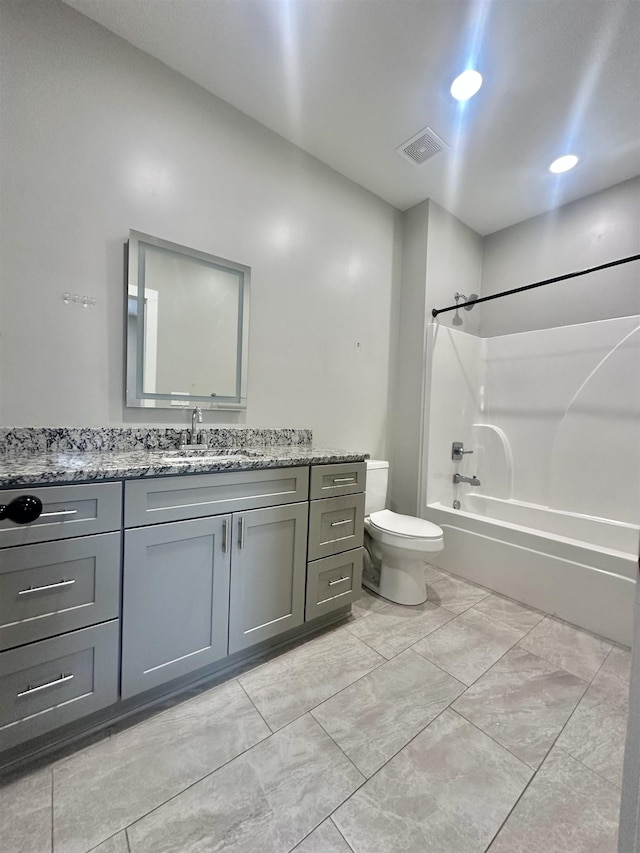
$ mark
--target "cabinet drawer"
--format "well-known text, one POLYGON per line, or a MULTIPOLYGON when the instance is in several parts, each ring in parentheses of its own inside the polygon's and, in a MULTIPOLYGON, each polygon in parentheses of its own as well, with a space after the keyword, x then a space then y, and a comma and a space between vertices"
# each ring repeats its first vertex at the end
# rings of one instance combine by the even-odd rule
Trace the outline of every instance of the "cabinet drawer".
POLYGON ((4 750, 114 703, 117 699, 119 628, 119 620, 109 622, 23 647, 0 653, 0 750, 4 750))
POLYGON ((334 610, 347 605, 360 598, 364 548, 360 548, 308 563, 305 619, 307 621, 326 614, 334 610))
POLYGON ((152 478, 125 482, 125 527, 135 527, 170 521, 194 518, 304 501, 308 500, 309 467, 293 467, 287 468, 191 475, 167 478, 152 478))
POLYGON ((43 502, 42 514, 34 521, 24 525, 17 524, 7 519, 0 521, 0 548, 25 544, 70 538, 85 535, 119 530, 121 523, 121 483, 99 483, 77 485, 29 487, 17 490, 0 490, 0 504, 9 504, 14 498, 24 495, 34 495, 43 502))
POLYGON ((362 546, 363 542, 365 495, 361 494, 310 502, 308 559, 313 560, 362 546))
POLYGON ((120 532, 27 546, 0 551, 0 651, 118 617, 119 611, 120 565, 120 532))
POLYGON ((366 470, 366 462, 356 462, 354 463, 341 463, 313 466, 311 470, 311 477, 310 496, 311 500, 356 493, 365 492, 366 470))

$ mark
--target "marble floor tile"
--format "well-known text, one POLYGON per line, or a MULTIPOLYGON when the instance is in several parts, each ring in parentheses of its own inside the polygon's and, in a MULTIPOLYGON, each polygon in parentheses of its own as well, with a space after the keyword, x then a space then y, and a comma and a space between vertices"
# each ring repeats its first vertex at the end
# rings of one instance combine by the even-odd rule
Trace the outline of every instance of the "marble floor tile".
POLYGON ((433 584, 435 581, 439 580, 448 575, 444 570, 441 570, 428 564, 425 564, 424 569, 424 574, 427 585, 433 584))
POLYGON ((590 853, 616 853, 620 793, 617 788, 558 748, 554 747, 489 849, 490 853, 590 853))
POLYGON ((388 763, 334 813, 333 820, 355 853, 396 853, 482 853, 508 814, 532 775, 532 770, 450 709, 445 711, 388 763))
POLYGON ((491 666, 522 637, 522 631, 509 627, 474 610, 468 610, 429 635, 414 645, 414 650, 446 671, 465 684, 470 685, 491 666))
POLYGON ((453 701, 464 690, 465 686, 414 652, 409 648, 313 710, 312 714, 351 760, 365 777, 370 777, 453 701))
POLYGON ((131 853, 209 853, 232 850, 236 853, 270 853, 289 851, 348 797, 364 779, 313 718, 305 715, 199 782, 127 829, 131 853))
POLYGON ((497 594, 491 594, 475 605, 474 609, 511 627, 528 631, 537 625, 546 616, 543 612, 535 610, 513 600, 497 594))
POLYGON ((122 831, 91 849, 90 853, 129 853, 129 848, 126 835, 126 831, 122 831))
MULTIPOLYGON (((274 732, 369 672, 383 662, 383 658, 348 631, 343 629, 310 641, 302 646, 240 678, 240 683, 274 732)), ((365 624, 374 618, 373 614, 365 619, 357 621, 348 627, 365 624)))
POLYGON ((52 818, 52 774, 50 769, 44 769, 5 783, 0 781, 0 850, 14 853, 50 853, 52 846, 51 834, 52 818))
POLYGON ((478 586, 456 577, 446 576, 429 584, 429 599, 432 603, 445 608, 458 615, 490 595, 490 590, 478 586))
POLYGON ((624 679, 629 683, 631 675, 631 650, 622 646, 616 645, 611 650, 603 665, 602 670, 624 679))
POLYGON ((587 683, 542 659, 516 647, 508 652, 461 696, 451 707, 534 769, 540 765, 562 728, 584 694, 587 683))
POLYGON ((609 672, 601 670, 595 677, 557 742, 558 746, 608 780, 620 787, 622 778, 629 693, 629 686, 626 680, 617 677, 609 672))
POLYGON ((351 623, 346 627, 349 631, 384 657, 390 659, 453 618, 453 613, 430 602, 426 601, 423 605, 411 606, 403 606, 389 604, 366 619, 351 623))
POLYGON ((522 647, 586 681, 590 681, 599 669, 614 644, 583 630, 551 617, 547 616, 519 643, 522 647))
POLYGON ((329 817, 315 830, 302 841, 299 845, 294 848, 294 853, 352 853, 352 849, 346 842, 329 817))
POLYGON ((353 619, 359 619, 383 608, 388 602, 384 599, 374 594, 367 589, 363 587, 361 598, 352 604, 352 615, 353 619))
POLYGON ((115 833, 269 735, 270 731, 236 681, 231 681, 196 698, 189 700, 85 750, 55 766, 53 770, 54 849, 66 853, 83 853, 115 833))

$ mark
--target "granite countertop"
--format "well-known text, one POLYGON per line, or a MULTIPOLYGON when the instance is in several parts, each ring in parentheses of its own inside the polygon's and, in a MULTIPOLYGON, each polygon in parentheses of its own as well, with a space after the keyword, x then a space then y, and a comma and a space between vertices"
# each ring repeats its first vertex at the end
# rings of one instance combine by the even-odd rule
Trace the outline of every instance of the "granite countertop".
POLYGON ((171 455, 176 453, 175 449, 149 449, 95 451, 85 450, 42 452, 44 453, 20 452, 0 454, 0 488, 15 488, 35 484, 54 484, 213 472, 249 470, 317 464, 364 461, 368 454, 336 449, 316 447, 312 445, 276 445, 268 444, 233 449, 213 448, 208 459, 170 459, 171 455))

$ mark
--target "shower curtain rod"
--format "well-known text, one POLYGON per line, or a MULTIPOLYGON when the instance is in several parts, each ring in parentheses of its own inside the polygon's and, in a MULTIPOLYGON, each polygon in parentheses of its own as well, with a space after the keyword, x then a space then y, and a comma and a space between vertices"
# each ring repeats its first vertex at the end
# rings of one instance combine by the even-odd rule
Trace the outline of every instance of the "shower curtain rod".
POLYGON ((601 270, 634 261, 640 260, 640 253, 597 266, 555 277, 494 294, 466 301, 463 305, 454 305, 439 309, 432 309, 432 316, 435 318, 438 314, 458 309, 461 307, 468 309, 473 305, 507 296, 553 283, 581 276, 601 270))

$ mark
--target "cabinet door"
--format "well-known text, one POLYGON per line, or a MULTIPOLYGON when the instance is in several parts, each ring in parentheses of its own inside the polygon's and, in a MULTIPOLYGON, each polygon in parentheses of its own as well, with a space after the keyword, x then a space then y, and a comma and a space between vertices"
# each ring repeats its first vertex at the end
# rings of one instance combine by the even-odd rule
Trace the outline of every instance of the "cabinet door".
POLYGON ((304 623, 305 569, 308 503, 302 503, 234 514, 229 629, 229 653, 243 649, 304 623))
POLYGON ((229 583, 230 558, 228 544, 231 516, 217 516, 125 531, 123 594, 122 678, 121 692, 124 699, 214 662, 227 655, 229 583))

